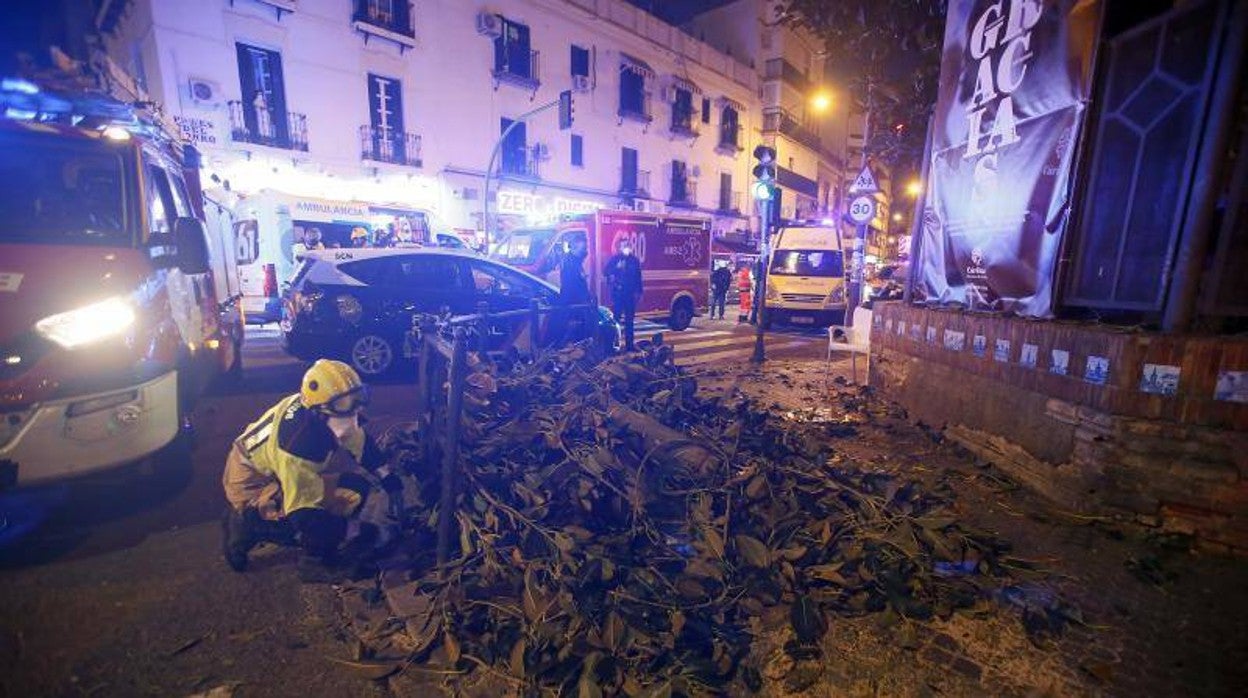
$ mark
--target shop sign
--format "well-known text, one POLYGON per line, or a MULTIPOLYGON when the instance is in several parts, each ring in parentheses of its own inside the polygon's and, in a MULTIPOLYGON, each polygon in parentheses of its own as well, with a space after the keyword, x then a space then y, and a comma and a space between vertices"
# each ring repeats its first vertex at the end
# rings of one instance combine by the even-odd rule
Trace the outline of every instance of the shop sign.
POLYGON ((200 117, 191 117, 180 115, 174 115, 173 120, 178 127, 184 140, 195 145, 217 145, 219 141, 216 134, 216 125, 212 120, 200 117))
POLYGON ((299 220, 330 222, 342 220, 349 221, 365 221, 369 219, 370 213, 368 205, 362 203, 300 198, 294 200, 292 218, 299 220))
POLYGON ((589 213, 606 206, 594 201, 543 196, 521 192, 504 190, 498 193, 497 213, 501 214, 520 215, 538 218, 545 217, 554 217, 565 214, 589 213))

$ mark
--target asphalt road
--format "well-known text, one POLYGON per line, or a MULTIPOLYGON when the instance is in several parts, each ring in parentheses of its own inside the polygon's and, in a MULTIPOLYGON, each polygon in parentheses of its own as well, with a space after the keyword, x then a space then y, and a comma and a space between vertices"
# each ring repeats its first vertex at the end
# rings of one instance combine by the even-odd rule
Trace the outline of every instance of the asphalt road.
MULTIPOLYGON (((227 448, 245 424, 282 396, 296 389, 305 366, 282 353, 275 329, 250 328, 242 380, 218 386, 196 407, 189 457, 153 460, 80 482, 0 496, 0 509, 7 521, 0 538, 0 695, 191 695, 223 686, 236 690, 235 695, 380 695, 380 687, 350 674, 326 660, 326 656, 349 657, 351 649, 340 629, 333 589, 301 586, 295 578, 293 550, 271 550, 242 575, 231 572, 220 557, 221 472, 227 448)), ((746 360, 753 347, 752 327, 700 318, 693 330, 666 334, 680 363, 728 364, 746 360)), ((407 413, 414 398, 414 386, 397 380, 374 386, 371 413, 381 421, 407 413)), ((821 353, 824 340, 821 331, 781 330, 770 343, 776 354, 821 353)), ((639 339, 662 328, 642 324, 639 339)))

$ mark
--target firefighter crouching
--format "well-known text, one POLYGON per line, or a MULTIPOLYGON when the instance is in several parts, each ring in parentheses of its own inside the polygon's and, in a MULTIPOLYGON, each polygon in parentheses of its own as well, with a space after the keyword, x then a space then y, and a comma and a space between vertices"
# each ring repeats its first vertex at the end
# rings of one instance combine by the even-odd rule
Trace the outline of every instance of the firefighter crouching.
POLYGON ((246 568, 248 551, 262 540, 300 545, 298 567, 301 580, 312 583, 338 581, 351 574, 352 553, 371 548, 378 535, 377 526, 364 523, 350 544, 340 548, 347 535, 349 522, 360 510, 371 488, 369 480, 357 473, 324 473, 337 448, 345 448, 358 464, 378 478, 388 497, 391 517, 402 518, 402 480, 385 464, 386 457, 360 424, 360 413, 368 401, 368 391, 356 372, 344 362, 320 359, 304 375, 300 392, 282 399, 248 427, 234 442, 226 461, 223 485, 229 505, 225 521, 224 554, 229 565, 238 572, 246 568))

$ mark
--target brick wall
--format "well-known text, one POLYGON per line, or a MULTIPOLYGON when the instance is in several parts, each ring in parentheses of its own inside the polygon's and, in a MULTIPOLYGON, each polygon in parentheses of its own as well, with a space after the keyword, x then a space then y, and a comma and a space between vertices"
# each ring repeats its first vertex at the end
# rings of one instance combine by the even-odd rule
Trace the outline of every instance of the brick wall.
POLYGON ((906 406, 916 418, 946 427, 948 434, 1043 494, 1069 507, 1088 512, 1128 512, 1145 522, 1197 534, 1206 539, 1248 550, 1248 404, 1214 398, 1221 371, 1248 371, 1248 339, 1161 335, 1086 324, 1027 320, 912 307, 894 303, 877 306, 873 317, 871 384, 906 406), (1023 361, 1023 345, 1034 346, 1034 367, 1023 361), (1066 374, 1052 371, 1066 357, 1066 374), (1167 380, 1177 369, 1177 383, 1167 380))

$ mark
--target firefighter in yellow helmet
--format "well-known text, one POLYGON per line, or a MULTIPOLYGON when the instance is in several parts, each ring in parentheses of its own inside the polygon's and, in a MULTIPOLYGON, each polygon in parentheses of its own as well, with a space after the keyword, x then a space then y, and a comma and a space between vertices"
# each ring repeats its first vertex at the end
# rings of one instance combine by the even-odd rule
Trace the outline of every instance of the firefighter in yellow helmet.
POLYGON ((364 227, 354 227, 351 233, 351 245, 355 248, 361 248, 368 247, 369 241, 369 233, 364 227))
MULTIPOLYGON (((375 476, 388 496, 391 516, 402 517, 402 481, 388 466, 381 450, 360 424, 360 413, 368 401, 368 390, 356 372, 344 362, 322 359, 315 362, 304 375, 300 392, 283 398, 243 431, 233 444, 226 461, 223 485, 229 505, 225 520, 224 554, 229 565, 238 572, 246 568, 248 551, 260 541, 293 542, 296 538, 301 549, 299 575, 306 582, 336 581, 346 575, 350 559, 340 559, 340 547, 347 535, 348 519, 359 512, 371 488, 369 480, 357 473, 330 474, 325 472, 336 449, 345 448, 358 464, 375 476)), ((352 543, 357 548, 370 546, 378 534, 376 526, 364 524, 352 543)))

